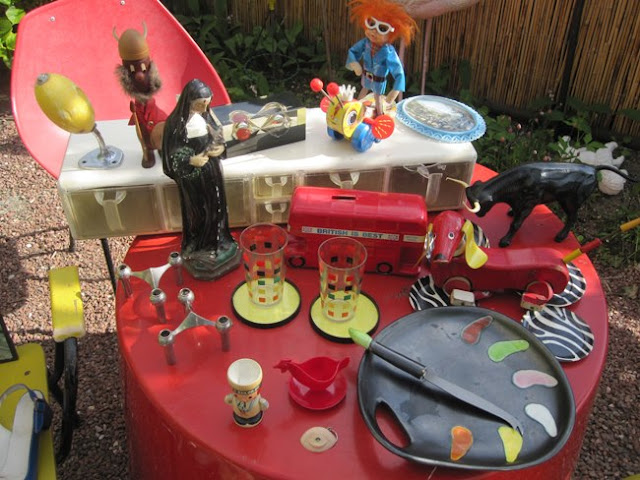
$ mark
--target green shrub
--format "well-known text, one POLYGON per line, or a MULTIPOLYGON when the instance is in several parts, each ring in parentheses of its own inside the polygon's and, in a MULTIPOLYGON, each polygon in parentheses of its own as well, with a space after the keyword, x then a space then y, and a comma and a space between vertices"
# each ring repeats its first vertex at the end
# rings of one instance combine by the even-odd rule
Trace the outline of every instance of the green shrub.
POLYGON ((231 17, 214 11, 214 14, 177 15, 178 19, 207 56, 217 71, 234 101, 263 96, 275 92, 297 90, 322 71, 326 57, 324 42, 319 32, 314 32, 311 42, 302 38, 302 23, 298 22, 289 27, 276 17, 274 12, 269 12, 264 25, 257 25, 248 33, 244 32, 242 26, 231 17))
POLYGON ((0 0, 0 5, 4 5, 5 9, 4 16, 0 17, 0 56, 6 67, 11 69, 16 43, 17 26, 25 14, 25 10, 17 6, 16 0, 0 0))

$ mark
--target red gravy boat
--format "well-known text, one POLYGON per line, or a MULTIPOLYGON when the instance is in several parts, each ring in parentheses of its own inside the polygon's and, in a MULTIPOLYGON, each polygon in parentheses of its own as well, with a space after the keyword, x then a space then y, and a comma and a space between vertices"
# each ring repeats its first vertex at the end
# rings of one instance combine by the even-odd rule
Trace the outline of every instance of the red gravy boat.
POLYGON ((277 368, 284 372, 288 371, 298 382, 312 390, 325 390, 334 382, 339 372, 349 364, 350 358, 346 357, 340 360, 336 360, 329 357, 321 356, 311 358, 301 363, 297 363, 288 359, 281 360, 274 368, 277 368))

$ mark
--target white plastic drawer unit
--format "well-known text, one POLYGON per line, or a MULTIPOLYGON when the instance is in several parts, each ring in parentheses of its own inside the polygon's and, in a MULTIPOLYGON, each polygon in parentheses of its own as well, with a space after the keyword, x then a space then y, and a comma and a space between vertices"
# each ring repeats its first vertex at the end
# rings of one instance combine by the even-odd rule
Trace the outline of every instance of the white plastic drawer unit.
MULTIPOLYGON (((223 167, 231 227, 242 227, 258 222, 287 223, 292 192, 299 185, 421 194, 430 211, 457 208, 462 205, 464 190, 458 183, 446 181, 447 176, 470 182, 476 159, 476 151, 470 143, 449 144, 431 140, 398 123, 392 137, 373 145, 366 153, 357 152, 347 141, 335 141, 327 135, 324 113, 317 109, 307 109, 306 140, 223 160, 223 167)), ((142 153, 134 128, 125 120, 97 122, 106 144, 116 146, 125 153, 122 166, 109 170, 79 169, 78 162, 83 155, 98 147, 93 134, 71 135, 58 184, 64 210, 74 238, 83 239, 174 232, 182 229, 178 189, 174 182, 163 174, 161 158, 156 155, 156 166, 144 170, 140 165, 142 153)))

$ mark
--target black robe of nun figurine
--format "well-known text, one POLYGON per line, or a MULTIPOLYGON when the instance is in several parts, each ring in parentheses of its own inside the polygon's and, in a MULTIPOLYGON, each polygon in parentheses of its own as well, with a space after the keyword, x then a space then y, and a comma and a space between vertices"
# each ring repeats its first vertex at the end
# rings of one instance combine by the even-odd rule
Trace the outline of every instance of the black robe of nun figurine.
POLYGON ((185 267, 192 276, 201 280, 212 280, 237 267, 241 259, 241 252, 230 233, 221 161, 225 154, 225 146, 221 126, 214 121, 209 109, 212 93, 209 87, 200 80, 194 79, 185 86, 175 108, 166 120, 162 152, 164 173, 177 183, 180 195, 183 231, 181 253, 185 267))

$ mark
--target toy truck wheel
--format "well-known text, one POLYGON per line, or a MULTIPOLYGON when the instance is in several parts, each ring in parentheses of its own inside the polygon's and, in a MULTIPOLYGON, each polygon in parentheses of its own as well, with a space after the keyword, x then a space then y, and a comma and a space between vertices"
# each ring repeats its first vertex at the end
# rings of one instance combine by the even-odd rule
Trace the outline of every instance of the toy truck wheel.
POLYGON ((288 263, 291 267, 296 268, 300 268, 304 267, 305 263, 306 263, 304 258, 300 256, 293 256, 288 259, 288 263))
POLYGON ((351 140, 352 145, 356 150, 360 152, 364 152, 371 148, 375 140, 374 136, 369 125, 362 123, 355 130, 351 140))
POLYGON ((455 289, 466 291, 472 291, 471 284, 470 280, 464 277, 453 277, 447 280, 446 280, 442 288, 449 295, 455 289))
POLYGON ((539 311, 550 301, 554 293, 550 284, 544 281, 534 281, 527 286, 525 291, 522 296, 521 301, 521 307, 527 310, 539 311))
POLYGON ((328 136, 335 140, 340 140, 344 138, 344 136, 340 133, 330 128, 327 128, 327 130, 328 136))
POLYGON ((393 270, 393 269, 392 265, 386 262, 382 262, 376 265, 376 271, 377 273, 386 274, 390 274, 393 270))

